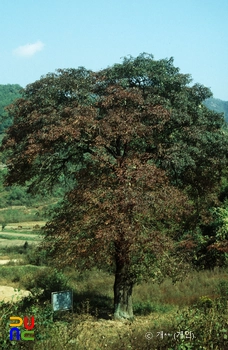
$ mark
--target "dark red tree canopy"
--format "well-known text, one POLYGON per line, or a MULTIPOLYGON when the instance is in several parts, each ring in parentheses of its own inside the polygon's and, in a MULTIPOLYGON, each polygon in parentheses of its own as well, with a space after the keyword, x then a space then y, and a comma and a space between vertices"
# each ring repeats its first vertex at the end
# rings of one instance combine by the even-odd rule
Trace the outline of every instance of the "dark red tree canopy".
POLYGON ((8 157, 8 173, 5 184, 28 184, 30 191, 48 190, 66 184, 66 193, 62 204, 57 210, 51 222, 46 224, 44 245, 61 265, 70 264, 80 267, 118 263, 125 266, 128 276, 134 283, 147 276, 155 277, 165 268, 166 273, 177 273, 179 257, 174 254, 178 244, 194 247, 192 232, 200 220, 207 220, 209 207, 215 204, 222 175, 227 165, 227 138, 223 131, 224 119, 220 114, 208 110, 201 102, 212 95, 210 90, 199 84, 190 87, 191 77, 180 73, 178 68, 174 67, 172 59, 155 61, 151 55, 142 54, 136 58, 125 58, 122 63, 98 72, 89 71, 83 68, 61 70, 47 75, 26 87, 22 98, 9 107, 9 112, 14 118, 14 124, 9 129, 2 146, 8 157))

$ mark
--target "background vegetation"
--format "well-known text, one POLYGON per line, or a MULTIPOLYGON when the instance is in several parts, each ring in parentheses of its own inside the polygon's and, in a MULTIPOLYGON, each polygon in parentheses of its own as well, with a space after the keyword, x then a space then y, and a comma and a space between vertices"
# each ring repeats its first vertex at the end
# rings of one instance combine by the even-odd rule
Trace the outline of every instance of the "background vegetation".
POLYGON ((2 139, 2 135, 7 128, 11 125, 13 120, 12 116, 9 116, 5 108, 6 107, 10 104, 16 99, 20 97, 21 97, 21 92, 22 88, 20 85, 16 84, 10 84, 6 85, 0 85, 0 140, 2 139))

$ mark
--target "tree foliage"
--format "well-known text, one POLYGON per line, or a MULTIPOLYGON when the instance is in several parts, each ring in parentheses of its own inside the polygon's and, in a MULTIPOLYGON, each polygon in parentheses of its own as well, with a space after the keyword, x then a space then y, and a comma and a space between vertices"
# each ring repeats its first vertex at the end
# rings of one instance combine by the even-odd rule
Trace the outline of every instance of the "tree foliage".
POLYGON ((52 189, 60 183, 66 183, 66 193, 62 205, 55 213, 52 220, 46 224, 44 245, 59 265, 69 264, 81 269, 107 265, 115 269, 114 298, 115 316, 119 318, 132 316, 131 296, 133 285, 148 278, 159 278, 163 275, 174 275, 178 273, 183 254, 175 255, 178 244, 186 238, 183 245, 194 246, 192 234, 199 220, 207 220, 209 208, 215 201, 223 170, 227 165, 227 139, 222 130, 224 121, 220 114, 208 110, 201 102, 211 96, 211 91, 198 83, 190 87, 191 78, 173 65, 173 58, 155 61, 151 55, 142 54, 135 58, 124 58, 123 62, 98 72, 89 71, 84 68, 60 70, 45 76, 25 89, 23 97, 10 107, 10 112, 14 117, 14 122, 3 142, 3 149, 7 152, 9 173, 5 182, 9 185, 30 183, 30 191, 37 191, 42 188, 52 189))

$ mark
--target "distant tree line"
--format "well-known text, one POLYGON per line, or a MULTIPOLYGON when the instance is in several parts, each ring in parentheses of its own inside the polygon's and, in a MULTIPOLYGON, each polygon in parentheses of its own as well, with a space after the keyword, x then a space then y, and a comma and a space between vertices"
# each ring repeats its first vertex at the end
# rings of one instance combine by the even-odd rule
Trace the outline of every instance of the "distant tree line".
POLYGON ((22 97, 21 96, 21 92, 22 88, 20 85, 16 84, 8 84, 6 85, 0 85, 0 133, 1 135, 4 131, 6 129, 11 125, 13 120, 12 118, 5 109, 5 107, 9 105, 18 98, 22 97))

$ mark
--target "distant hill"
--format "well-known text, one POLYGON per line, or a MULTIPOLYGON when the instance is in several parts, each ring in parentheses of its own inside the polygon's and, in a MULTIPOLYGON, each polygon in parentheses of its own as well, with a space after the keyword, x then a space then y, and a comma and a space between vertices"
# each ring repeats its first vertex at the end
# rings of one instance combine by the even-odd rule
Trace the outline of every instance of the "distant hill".
POLYGON ((224 116, 227 123, 228 121, 228 101, 223 101, 219 99, 214 98, 210 98, 204 101, 204 105, 209 109, 219 113, 224 113, 224 116))
POLYGON ((7 113, 4 108, 8 105, 10 104, 16 99, 21 97, 21 93, 22 88, 20 85, 16 84, 12 84, 2 85, 0 83, 0 134, 4 132, 5 129, 9 127, 12 122, 12 119, 7 116, 7 113))

